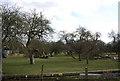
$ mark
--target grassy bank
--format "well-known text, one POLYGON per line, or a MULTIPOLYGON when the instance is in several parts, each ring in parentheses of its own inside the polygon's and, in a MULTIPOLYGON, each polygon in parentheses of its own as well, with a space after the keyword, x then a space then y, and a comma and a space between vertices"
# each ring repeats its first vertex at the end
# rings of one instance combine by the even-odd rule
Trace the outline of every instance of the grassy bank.
POLYGON ((72 58, 68 56, 59 56, 51 57, 47 59, 41 59, 37 58, 35 59, 35 63, 34 65, 30 65, 29 62, 29 58, 27 58, 20 56, 8 56, 7 58, 3 59, 3 73, 6 74, 11 74, 9 75, 18 74, 40 74, 41 70, 41 66, 44 65, 44 73, 56 73, 71 72, 79 72, 84 71, 84 69, 87 65, 88 69, 89 70, 101 70, 114 69, 118 69, 118 62, 111 60, 90 60, 88 66, 86 63, 86 61, 84 60, 81 61, 75 60, 72 58))

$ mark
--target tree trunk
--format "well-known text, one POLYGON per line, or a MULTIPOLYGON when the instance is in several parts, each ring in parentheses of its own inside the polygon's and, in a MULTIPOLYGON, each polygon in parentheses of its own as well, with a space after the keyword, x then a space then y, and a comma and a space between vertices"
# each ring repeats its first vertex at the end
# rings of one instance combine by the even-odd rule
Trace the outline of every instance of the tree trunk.
POLYGON ((34 59, 34 55, 30 55, 30 64, 35 64, 34 59))
MULTIPOLYGON (((32 55, 33 51, 32 50, 28 50, 30 62, 30 64, 35 64, 34 57, 33 53, 32 55)), ((30 41, 30 37, 28 35, 28 40, 26 44, 26 48, 28 48, 30 41)))
POLYGON ((6 40, 7 36, 7 35, 3 38, 2 43, 6 40))
POLYGON ((51 52, 50 56, 53 57, 52 53, 51 52))
POLYGON ((70 51, 67 51, 67 55, 70 56, 71 55, 70 51))
POLYGON ((72 54, 71 55, 73 59, 76 59, 72 54))
POLYGON ((88 55, 86 59, 87 64, 89 64, 88 59, 88 55))
POLYGON ((81 61, 81 57, 79 52, 79 61, 81 61))
POLYGON ((28 51, 29 54, 30 64, 35 64, 33 52, 32 51, 28 51))
POLYGON ((26 46, 27 48, 30 42, 30 37, 28 37, 28 40, 26 44, 26 46))

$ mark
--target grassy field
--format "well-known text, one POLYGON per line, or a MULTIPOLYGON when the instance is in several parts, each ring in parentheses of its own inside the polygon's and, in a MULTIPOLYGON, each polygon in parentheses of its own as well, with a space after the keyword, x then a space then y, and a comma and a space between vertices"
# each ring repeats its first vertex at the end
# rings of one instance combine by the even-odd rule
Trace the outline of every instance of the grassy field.
POLYGON ((60 56, 51 57, 47 59, 41 59, 37 58, 35 59, 35 63, 34 65, 30 65, 29 62, 29 58, 27 58, 20 56, 8 56, 7 58, 3 59, 3 73, 6 74, 11 74, 9 75, 18 74, 16 75, 23 74, 40 74, 41 70, 41 66, 44 65, 44 73, 56 73, 71 72, 79 72, 84 71, 84 68, 87 67, 88 67, 88 70, 103 70, 114 69, 118 69, 118 62, 111 60, 90 60, 88 65, 87 65, 85 60, 79 61, 76 60, 68 56, 62 56, 64 55, 60 56))

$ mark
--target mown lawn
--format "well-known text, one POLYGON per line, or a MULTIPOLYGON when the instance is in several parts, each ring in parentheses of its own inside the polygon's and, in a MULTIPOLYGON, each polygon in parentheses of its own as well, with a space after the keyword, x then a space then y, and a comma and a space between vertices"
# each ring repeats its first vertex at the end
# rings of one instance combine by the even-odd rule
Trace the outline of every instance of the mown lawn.
POLYGON ((15 74, 17 75, 22 74, 40 74, 41 70, 41 66, 44 65, 44 73, 56 73, 71 72, 79 72, 84 71, 85 67, 88 67, 88 70, 103 70, 114 69, 118 69, 118 62, 111 60, 90 60, 88 65, 87 65, 85 60, 80 61, 76 60, 71 57, 67 56, 62 56, 64 55, 60 56, 51 57, 47 59, 42 59, 36 58, 35 60, 35 64, 33 65, 29 64, 29 58, 27 58, 20 56, 8 56, 8 57, 3 59, 3 73, 6 74, 12 75, 15 74))

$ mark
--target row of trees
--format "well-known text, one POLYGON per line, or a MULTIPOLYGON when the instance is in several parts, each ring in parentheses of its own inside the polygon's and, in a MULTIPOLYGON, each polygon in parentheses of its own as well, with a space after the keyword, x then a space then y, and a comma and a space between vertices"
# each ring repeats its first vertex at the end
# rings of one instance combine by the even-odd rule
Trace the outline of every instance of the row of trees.
POLYGON ((53 56, 53 54, 58 54, 63 53, 72 57, 81 61, 82 58, 85 58, 87 61, 88 63, 88 59, 93 59, 93 57, 99 57, 100 54, 110 52, 116 52, 119 56, 119 49, 114 47, 119 47, 118 35, 114 34, 112 32, 108 35, 114 39, 114 41, 108 44, 105 44, 101 39, 100 41, 101 33, 98 32, 94 33, 80 26, 72 33, 68 33, 64 31, 60 31, 59 34, 60 38, 61 39, 56 42, 50 42, 46 40, 47 36, 48 38, 51 33, 55 33, 54 32, 50 25, 50 20, 47 19, 42 13, 43 12, 38 13, 34 10, 30 12, 27 12, 21 11, 21 8, 15 6, 11 6, 4 4, 3 3, 2 24, 2 36, 3 48, 10 48, 15 52, 19 51, 20 52, 25 54, 30 57, 30 64, 33 64, 33 55, 35 55, 37 57, 46 56, 48 55, 53 56))

